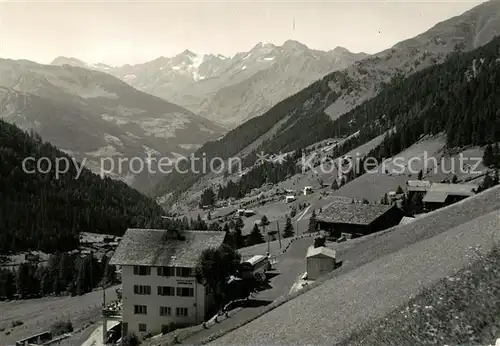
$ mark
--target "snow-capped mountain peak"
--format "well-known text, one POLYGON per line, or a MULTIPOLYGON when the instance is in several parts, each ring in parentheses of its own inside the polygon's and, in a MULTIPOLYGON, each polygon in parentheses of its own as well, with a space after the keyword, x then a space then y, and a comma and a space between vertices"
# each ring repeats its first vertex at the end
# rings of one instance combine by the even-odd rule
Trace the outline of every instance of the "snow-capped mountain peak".
POLYGON ((309 48, 304 44, 295 40, 288 40, 286 41, 285 41, 282 47, 284 49, 303 50, 308 50, 309 48))
POLYGON ((173 70, 186 76, 190 75, 194 81, 198 81, 204 79, 205 77, 199 73, 198 69, 203 63, 206 59, 210 57, 209 55, 195 53, 189 50, 185 50, 185 51, 173 57, 166 65, 161 68, 161 70, 173 70))
MULTIPOLYGON (((263 113, 269 107, 296 92, 335 69, 346 67, 363 56, 354 56, 340 47, 328 52, 309 49, 306 45, 294 40, 288 40, 281 46, 260 42, 247 51, 238 53, 230 57, 219 54, 201 54, 187 49, 172 57, 161 57, 145 63, 111 68, 97 64, 85 66, 90 69, 95 69, 112 74, 138 89, 186 107, 196 113, 211 119, 234 126, 242 121, 263 113)), ((86 63, 71 60, 69 63, 82 65, 86 63)), ((56 59, 55 63, 62 64, 62 59, 56 59)))

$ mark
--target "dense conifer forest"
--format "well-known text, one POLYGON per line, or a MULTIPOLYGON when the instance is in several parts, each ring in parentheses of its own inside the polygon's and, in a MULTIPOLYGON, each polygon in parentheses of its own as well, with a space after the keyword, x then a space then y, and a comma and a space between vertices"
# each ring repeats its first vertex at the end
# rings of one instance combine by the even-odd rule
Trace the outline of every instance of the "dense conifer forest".
MULTIPOLYGON (((107 178, 103 179, 85 168, 79 178, 75 180, 76 170, 74 166, 65 174, 56 179, 53 171, 46 174, 40 173, 28 174, 23 171, 22 162, 27 157, 47 157, 54 163, 57 157, 69 157, 48 143, 44 143, 36 133, 29 134, 12 125, 0 120, 0 254, 25 250, 41 250, 47 252, 74 250, 78 245, 80 231, 122 235, 128 227, 152 227, 164 224, 161 218, 163 211, 156 203, 124 183, 107 178)), ((33 169, 33 163, 28 169, 33 169)))

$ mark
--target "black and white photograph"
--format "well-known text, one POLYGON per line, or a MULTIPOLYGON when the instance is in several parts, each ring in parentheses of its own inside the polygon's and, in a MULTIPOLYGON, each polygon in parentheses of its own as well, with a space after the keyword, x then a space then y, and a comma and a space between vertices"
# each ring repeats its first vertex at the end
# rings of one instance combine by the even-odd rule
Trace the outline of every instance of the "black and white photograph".
POLYGON ((390 346, 500 346, 500 0, 128 0, 0 0, 0 346, 171 346, 175 345, 252 346, 390 346))

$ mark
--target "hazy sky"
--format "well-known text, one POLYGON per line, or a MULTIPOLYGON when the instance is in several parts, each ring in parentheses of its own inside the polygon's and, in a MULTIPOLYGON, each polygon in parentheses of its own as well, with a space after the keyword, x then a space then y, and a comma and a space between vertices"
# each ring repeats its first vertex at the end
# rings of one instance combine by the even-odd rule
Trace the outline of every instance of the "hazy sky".
POLYGON ((402 40, 417 35, 439 22, 462 13, 484 1, 428 1, 424 2, 406 1, 325 1, 321 2, 305 1, 158 1, 154 2, 140 1, 119 2, 115 1, 10 1, 0 0, 0 58, 30 59, 41 63, 49 63, 57 56, 73 56, 88 62, 102 62, 114 65, 141 62, 161 56, 171 56, 188 49, 198 53, 219 53, 232 56, 235 52, 248 50, 259 42, 269 42, 280 45, 287 39, 295 39, 312 48, 328 50, 338 46, 343 46, 354 52, 374 53, 385 49, 402 40), (295 17, 295 31, 292 25, 295 17))

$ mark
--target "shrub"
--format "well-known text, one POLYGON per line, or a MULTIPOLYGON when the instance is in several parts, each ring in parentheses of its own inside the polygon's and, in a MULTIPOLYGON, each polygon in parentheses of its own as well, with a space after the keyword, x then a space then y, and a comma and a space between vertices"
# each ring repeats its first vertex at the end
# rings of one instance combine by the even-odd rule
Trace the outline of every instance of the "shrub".
POLYGON ((186 324, 174 323, 173 322, 166 325, 162 325, 162 334, 167 334, 172 332, 178 329, 183 328, 187 326, 186 324))
POLYGON ((16 320, 12 322, 12 328, 14 328, 18 326, 20 326, 24 324, 24 322, 19 320, 16 320))
POLYGON ((314 238, 314 242, 313 244, 314 248, 325 246, 326 242, 326 238, 323 236, 317 236, 314 238))
POLYGON ((65 321, 67 322, 61 321, 55 322, 51 327, 51 332, 54 336, 61 335, 67 333, 69 333, 73 331, 73 327, 71 321, 65 321))
POLYGON ((140 342, 138 338, 134 333, 131 333, 123 338, 122 341, 122 346, 137 346, 141 343, 140 342))

